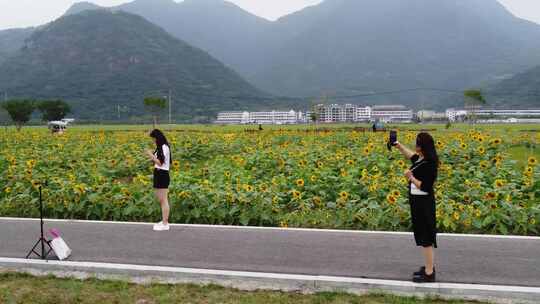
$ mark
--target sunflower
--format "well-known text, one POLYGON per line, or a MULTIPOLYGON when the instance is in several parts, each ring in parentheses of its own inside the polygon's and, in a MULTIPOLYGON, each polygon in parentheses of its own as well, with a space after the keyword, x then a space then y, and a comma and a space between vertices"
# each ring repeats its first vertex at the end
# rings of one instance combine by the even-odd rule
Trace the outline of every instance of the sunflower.
POLYGON ((175 169, 179 169, 180 167, 180 162, 178 160, 174 160, 172 164, 175 169))
POLYGON ((471 202, 471 198, 468 194, 464 194, 463 197, 463 201, 468 203, 471 202))
POLYGON ((488 168, 489 164, 488 162, 484 160, 485 161, 481 161, 480 163, 480 167, 484 169, 488 168))
POLYGON ((534 171, 533 167, 529 166, 527 167, 526 168, 524 172, 524 175, 529 176, 531 176, 532 175, 534 171))
POLYGON ((263 183, 259 185, 259 188, 261 192, 266 192, 268 189, 267 185, 263 183))
POLYGON ((497 198, 497 193, 493 192, 489 191, 491 192, 486 193, 485 198, 489 200, 493 200, 497 198))
POLYGON ((461 143, 460 147, 463 149, 466 149, 468 147, 466 143, 461 143))
POLYGON ((40 183, 38 181, 32 180, 31 183, 34 188, 38 188, 40 185, 40 183))
POLYGON ((303 160, 301 160, 298 162, 299 166, 303 167, 304 166, 307 164, 307 161, 302 159, 303 160))
POLYGON ((460 216, 458 212, 454 212, 453 215, 454 220, 458 221, 460 218, 460 216))
POLYGON ((396 197, 391 194, 388 194, 386 198, 388 203, 392 205, 396 203, 397 201, 396 197))
POLYGON ((491 144, 496 145, 498 145, 502 143, 502 140, 500 138, 496 138, 492 140, 491 143, 491 144))
POLYGON ((354 160, 348 160, 347 163, 347 165, 351 166, 355 164, 354 160))
POLYGON ((317 164, 317 168, 322 168, 323 166, 323 162, 322 161, 318 161, 317 164))
POLYGON ((317 180, 317 176, 313 175, 310 177, 311 182, 316 182, 317 180))
POLYGON ((317 206, 320 206, 322 203, 322 199, 318 196, 314 196, 312 199, 313 203, 317 206))
POLYGON ((401 195, 400 191, 398 190, 394 190, 393 192, 392 190, 392 195, 397 198, 398 197, 402 196, 401 195))
POLYGON ((464 159, 466 160, 470 160, 470 156, 468 155, 464 155, 464 159))
POLYGON ((366 155, 370 154, 370 149, 367 147, 366 146, 363 150, 364 154, 366 155))
POLYGON ((303 187, 305 184, 304 180, 302 179, 297 179, 296 181, 296 185, 299 187, 303 187))
POLYGON ((76 193, 80 195, 84 194, 86 191, 85 186, 82 184, 78 184, 73 187, 75 188, 73 188, 76 193))
POLYGON ((405 162, 403 160, 399 160, 398 162, 398 166, 400 167, 404 167, 405 166, 405 162))
POLYGON ((301 198, 301 192, 300 192, 296 190, 292 190, 291 192, 294 199, 298 199, 301 198))
POLYGON ((243 186, 243 189, 247 192, 252 192, 254 190, 253 186, 247 184, 243 186))
POLYGON ((345 191, 341 191, 339 194, 340 198, 343 200, 347 200, 349 196, 349 193, 345 191))
POLYGON ((4 190, 5 193, 7 194, 11 193, 11 188, 10 187, 6 187, 4 190))
POLYGON ((117 163, 116 159, 111 159, 109 162, 109 163, 111 166, 115 166, 117 163))
POLYGON ((501 179, 497 179, 494 183, 494 186, 497 188, 501 188, 505 185, 505 181, 501 179))
POLYGON ((477 152, 482 155, 485 153, 485 148, 482 146, 481 146, 477 148, 477 152))
POLYGON ((536 158, 532 156, 528 158, 528 164, 531 166, 535 166, 538 162, 536 158))
POLYGON ((226 178, 230 178, 231 176, 231 172, 230 171, 226 171, 225 170, 224 175, 226 178))

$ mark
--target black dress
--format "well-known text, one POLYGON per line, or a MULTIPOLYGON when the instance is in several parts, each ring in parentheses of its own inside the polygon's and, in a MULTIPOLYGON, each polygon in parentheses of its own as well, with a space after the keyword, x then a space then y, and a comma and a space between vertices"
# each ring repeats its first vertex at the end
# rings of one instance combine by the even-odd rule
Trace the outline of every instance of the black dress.
POLYGON ((432 161, 420 159, 419 155, 415 155, 411 158, 412 164, 411 168, 414 177, 422 182, 420 189, 421 192, 427 193, 427 195, 416 195, 411 193, 411 183, 409 183, 409 197, 411 209, 411 216, 415 240, 417 246, 437 248, 437 243, 436 236, 437 232, 436 217, 436 205, 433 186, 437 178, 438 165, 432 161))

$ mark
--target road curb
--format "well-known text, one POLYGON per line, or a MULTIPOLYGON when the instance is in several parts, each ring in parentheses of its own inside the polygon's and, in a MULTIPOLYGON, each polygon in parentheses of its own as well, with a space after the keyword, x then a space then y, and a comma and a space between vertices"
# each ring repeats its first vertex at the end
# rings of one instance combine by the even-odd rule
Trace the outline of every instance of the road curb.
POLYGON ((0 271, 12 271, 37 275, 54 275, 60 277, 74 277, 82 279, 93 277, 101 279, 120 279, 142 284, 147 283, 180 283, 213 284, 245 290, 273 290, 291 292, 313 293, 318 292, 344 292, 358 294, 381 292, 399 295, 424 297, 429 296, 436 296, 446 299, 460 299, 488 301, 494 303, 540 303, 540 288, 532 287, 439 283, 422 285, 404 281, 366 279, 345 277, 322 276, 217 270, 123 264, 29 260, 10 258, 0 258, 0 271))

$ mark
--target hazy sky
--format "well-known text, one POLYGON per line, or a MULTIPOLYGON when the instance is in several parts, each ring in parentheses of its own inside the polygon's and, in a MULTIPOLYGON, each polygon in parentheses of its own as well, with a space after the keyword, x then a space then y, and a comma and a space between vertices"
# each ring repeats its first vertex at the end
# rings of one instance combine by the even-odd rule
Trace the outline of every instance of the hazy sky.
MULTIPOLYGON (((77 0, 0 0, 0 29, 40 25, 53 20, 63 14, 73 3, 78 2, 77 0)), ((306 6, 319 3, 322 0, 228 0, 235 3, 246 10, 263 17, 273 20, 284 15, 298 10, 306 6)), ((536 22, 540 24, 540 0, 498 0, 506 6, 517 16, 536 22)), ((113 6, 126 2, 130 0, 88 0, 91 2, 104 6, 113 6)))

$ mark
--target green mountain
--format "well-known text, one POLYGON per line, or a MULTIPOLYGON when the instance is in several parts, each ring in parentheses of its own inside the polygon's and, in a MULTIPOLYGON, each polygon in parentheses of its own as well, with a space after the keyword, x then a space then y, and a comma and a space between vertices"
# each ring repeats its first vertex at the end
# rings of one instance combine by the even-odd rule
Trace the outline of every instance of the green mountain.
POLYGON ((540 108, 540 65, 523 73, 520 73, 511 78, 504 80, 497 84, 490 87, 487 92, 491 104, 505 106, 519 106, 524 107, 524 106, 540 108))
POLYGON ((460 91, 466 88, 491 83, 525 70, 540 60, 540 25, 517 18, 495 0, 327 0, 318 6, 283 18, 277 21, 285 32, 292 32, 294 28, 299 29, 274 55, 268 67, 258 73, 254 83, 263 89, 293 96, 330 95, 357 95, 358 97, 342 99, 349 102, 380 103, 397 102, 417 107, 443 108, 452 103, 461 103, 461 95, 427 89, 442 89, 460 91), (426 89, 406 93, 375 96, 363 96, 375 92, 397 91, 415 88, 426 89))
MULTIPOLYGON (((254 75, 255 71, 263 68, 267 55, 267 50, 273 46, 277 38, 272 31, 272 22, 249 13, 232 3, 221 0, 185 0, 181 2, 176 2, 172 0, 136 0, 109 9, 115 11, 120 10, 142 16, 151 22, 161 27, 176 37, 207 52, 214 57, 223 62, 245 76, 254 75)), ((74 14, 86 9, 95 9, 100 7, 85 1, 72 6, 65 14, 74 14)))
POLYGON ((90 10, 74 15, 67 15, 35 31, 20 50, 0 66, 0 91, 8 91, 11 97, 52 98, 65 99, 73 104, 76 116, 83 118, 98 118, 109 119, 116 118, 118 105, 131 116, 143 114, 143 100, 145 96, 165 95, 170 88, 173 92, 173 116, 180 118, 213 116, 218 110, 245 108, 262 105, 264 94, 249 84, 233 71, 203 51, 175 38, 160 28, 140 17, 129 13, 100 10, 90 10))
POLYGON ((12 29, 4 30, 0 31, 0 64, 10 56, 14 54, 23 45, 25 40, 31 35, 34 29, 32 28, 25 28, 21 29, 12 29))
POLYGON ((309 7, 273 22, 251 15, 235 5, 223 0, 187 0, 177 3, 172 0, 137 0, 114 8, 137 14, 160 26, 176 37, 206 51, 240 73, 244 77, 258 87, 275 94, 293 96, 354 96, 333 99, 333 101, 361 103, 403 103, 411 106, 441 108, 462 102, 461 94, 426 89, 462 90, 494 83, 526 70, 540 61, 540 25, 517 18, 496 0, 325 0, 321 4, 309 7), (415 88, 422 89, 405 93, 374 96, 366 96, 374 93, 415 88))

